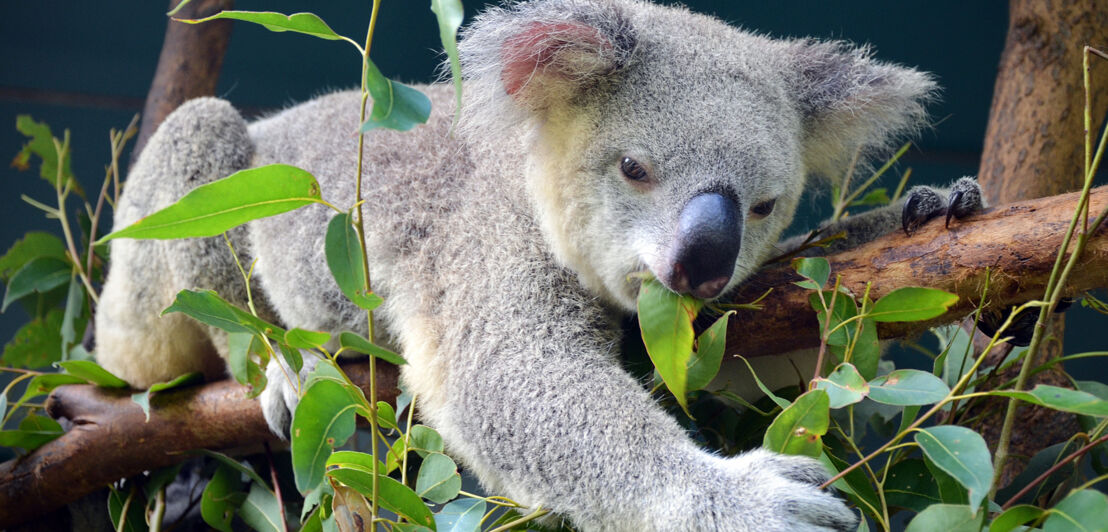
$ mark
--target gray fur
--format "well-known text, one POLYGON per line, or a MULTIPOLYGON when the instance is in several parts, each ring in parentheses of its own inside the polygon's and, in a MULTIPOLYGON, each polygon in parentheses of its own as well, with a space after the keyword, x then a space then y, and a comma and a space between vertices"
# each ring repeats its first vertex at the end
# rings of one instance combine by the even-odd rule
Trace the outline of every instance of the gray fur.
MULTIPOLYGON (((376 291, 387 299, 375 319, 410 363, 402 369, 406 385, 418 396, 422 419, 442 433, 449 449, 489 488, 532 507, 550 508, 583 530, 852 530, 857 517, 836 499, 814 487, 826 474, 815 461, 759 451, 725 459, 698 448, 618 363, 616 316, 633 310, 638 283, 629 273, 670 269, 676 219, 690 199, 709 190, 732 199, 745 220, 731 288, 771 255, 781 231, 791 221, 808 173, 838 174, 844 157, 861 148, 866 155, 921 125, 923 104, 935 89, 927 74, 871 60, 869 52, 838 43, 775 40, 738 30, 710 17, 633 0, 536 0, 488 10, 467 28, 460 46, 466 83, 462 127, 451 136, 452 95, 450 86, 425 87, 435 106, 429 124, 407 133, 376 130, 367 136, 366 178, 367 244, 376 291), (631 156, 650 169, 650 182, 634 184, 620 176, 619 160, 631 156), (774 211, 762 219, 748 217, 750 206, 776 198, 774 211)), ((117 228, 159 208, 193 187, 241 168, 279 162, 302 167, 316 176, 328 202, 351 206, 359 95, 346 92, 326 95, 247 126, 227 104, 210 98, 190 102, 174 113, 151 139, 129 179, 117 228)), ((226 339, 174 315, 156 318, 179 288, 212 288, 242 304, 241 279, 221 241, 200 239, 174 243, 117 241, 98 323, 99 359, 134 384, 144 386, 188 368, 187 351, 201 349, 209 335, 216 351, 226 356, 226 339)), ((252 223, 231 235, 245 263, 257 258, 255 293, 263 312, 285 325, 330 331, 366 331, 363 314, 343 297, 324 264, 323 238, 331 210, 317 205, 252 223)), ((295 402, 295 380, 273 374, 263 402, 267 418, 278 427, 288 422, 282 409, 295 402)))

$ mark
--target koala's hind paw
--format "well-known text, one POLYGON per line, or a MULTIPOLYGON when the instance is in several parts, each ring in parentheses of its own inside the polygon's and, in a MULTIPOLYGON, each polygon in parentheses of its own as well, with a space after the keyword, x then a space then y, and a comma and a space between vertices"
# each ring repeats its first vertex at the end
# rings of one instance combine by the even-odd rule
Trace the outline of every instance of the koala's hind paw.
POLYGON ((776 509, 775 517, 782 522, 763 523, 762 530, 790 530, 852 532, 856 530, 859 522, 858 514, 849 508, 830 491, 817 488, 830 477, 822 463, 808 457, 783 455, 763 450, 754 450, 735 458, 742 464, 738 467, 750 467, 752 476, 762 479, 759 483, 759 489, 766 491, 758 497, 771 502, 776 509))
POLYGON ((300 391, 297 387, 306 382, 307 377, 318 361, 317 357, 309 354, 303 357, 303 366, 298 379, 289 366, 282 360, 271 360, 266 370, 267 386, 257 398, 262 408, 264 418, 271 431, 283 439, 287 439, 291 428, 292 417, 300 398, 300 391))
POLYGON ((902 227, 906 235, 910 236, 917 228, 927 221, 945 212, 947 228, 952 218, 960 219, 975 213, 984 207, 983 196, 979 185, 973 177, 962 177, 951 186, 948 194, 928 186, 918 186, 909 190, 902 212, 902 227))

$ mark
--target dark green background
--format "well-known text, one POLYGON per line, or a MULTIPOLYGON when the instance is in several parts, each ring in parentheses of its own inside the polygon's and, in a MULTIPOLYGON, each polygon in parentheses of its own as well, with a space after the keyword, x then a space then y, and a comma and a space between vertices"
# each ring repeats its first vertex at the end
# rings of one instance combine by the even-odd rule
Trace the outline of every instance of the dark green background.
MULTIPOLYGON (((108 128, 122 128, 141 107, 155 67, 166 24, 164 1, 79 2, 54 0, 8 2, 0 24, 0 153, 14 155, 24 141, 14 128, 15 116, 24 112, 49 123, 58 135, 65 127, 72 131, 74 170, 89 190, 96 190, 108 159, 108 128)), ((945 182, 976 171, 997 65, 1007 25, 1005 2, 932 1, 928 2, 842 1, 727 2, 688 1, 692 10, 713 13, 739 26, 780 37, 809 36, 872 44, 880 58, 913 66, 934 73, 943 87, 942 101, 931 107, 936 126, 924 132, 898 169, 913 168, 914 182, 945 182)), ((270 31, 237 22, 217 93, 255 116, 331 90, 356 86, 360 62, 351 45, 270 31)), ((437 28, 427 0, 384 0, 373 57, 384 74, 403 81, 430 81, 439 60, 437 28)), ((0 183, 0 248, 4 248, 29 229, 57 231, 56 224, 18 198, 22 192, 50 203, 53 193, 36 175, 5 168, 0 183)), ((316 12, 338 32, 361 40, 372 2, 254 1, 238 1, 237 9, 316 12)), ((0 318, 0 342, 8 339, 24 318, 19 308, 0 318)), ((806 202, 817 211, 828 202, 824 195, 806 202)), ((467 3, 468 15, 481 6, 476 2, 467 3)), ((1071 74, 1080 75, 1077 64, 1071 74)))

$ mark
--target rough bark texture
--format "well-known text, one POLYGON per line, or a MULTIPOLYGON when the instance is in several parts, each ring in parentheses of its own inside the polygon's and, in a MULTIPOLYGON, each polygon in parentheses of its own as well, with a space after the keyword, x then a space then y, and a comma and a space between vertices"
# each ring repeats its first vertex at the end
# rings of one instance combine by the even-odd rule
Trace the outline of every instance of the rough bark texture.
MULTIPOLYGON (((68 419, 73 425, 67 433, 24 457, 0 464, 0 529, 5 529, 60 507, 119 479, 180 462, 190 457, 186 452, 195 449, 229 450, 259 450, 262 443, 280 444, 280 440, 267 428, 258 402, 246 397, 246 388, 229 379, 208 384, 158 393, 151 398, 150 419, 146 420, 141 408, 131 400, 130 391, 110 390, 88 385, 71 385, 57 388, 46 404, 51 417, 68 419)), ((397 371, 394 365, 378 364, 379 399, 394 403, 397 392, 397 371)), ((352 381, 369 393, 368 364, 361 362, 343 366, 352 381)))
MULTIPOLYGON (((220 71, 231 34, 231 20, 220 20, 194 25, 169 20, 155 75, 145 103, 139 132, 132 154, 132 162, 136 159, 150 136, 169 113, 189 99, 215 94, 220 71)), ((193 0, 173 17, 183 19, 199 19, 233 7, 233 0, 193 0)), ((171 10, 180 0, 169 0, 171 10)))
MULTIPOLYGON (((1103 49, 1108 43, 1108 0, 1087 0, 1067 1, 1013 0, 1010 5, 1010 24, 996 83, 979 174, 979 179, 991 203, 998 204, 1059 194, 1079 188, 1084 181, 1085 152, 1083 46, 1089 45, 1103 49)), ((1017 420, 1010 448, 1012 456, 1001 475, 1000 484, 1005 486, 1037 451, 1066 439, 1078 430, 1075 416, 1047 409, 1025 405, 1017 411, 1017 420)), ((1092 130, 1099 131, 1108 106, 1108 70, 1094 58, 1091 80, 1092 130)), ((989 413, 973 425, 983 433, 991 448, 995 449, 1004 415, 1004 401, 992 400, 981 406, 989 413)), ((1063 317, 1055 316, 1048 325, 1048 333, 1058 340, 1044 342, 1033 363, 1037 364, 1062 356, 1063 317)), ((1066 385, 1069 381, 1060 365, 1032 377, 1028 384, 1066 385)), ((998 376, 997 385, 1019 374, 1015 368, 1012 375, 998 376)))
MULTIPOLYGON (((227 449, 273 441, 256 402, 246 398, 243 387, 225 381, 155 395, 149 423, 127 393, 100 390, 88 385, 58 387, 47 405, 52 416, 69 418, 76 425, 70 432, 23 458, 0 464, 0 510, 0 529, 36 516, 116 480, 185 459, 181 452, 196 448, 227 449)), ((883 337, 917 333, 934 324, 953 321, 970 312, 978 301, 986 267, 992 270, 990 304, 1001 307, 1040 296, 1059 244, 1077 203, 1077 193, 998 207, 945 229, 940 219, 930 222, 908 238, 898 232, 860 247, 828 257, 834 274, 843 276, 843 284, 857 294, 863 294, 866 282, 872 283, 871 296, 878 297, 901 285, 933 286, 958 293, 962 299, 947 315, 927 323, 891 324, 878 330, 883 337)), ((786 264, 767 269, 751 280, 739 300, 750 299, 773 287, 762 311, 744 311, 729 333, 729 351, 747 356, 766 355, 818 345, 815 315, 808 305, 806 292, 791 283, 798 278, 786 264)), ((1108 285, 1108 226, 1090 242, 1080 268, 1075 271, 1067 288, 1070 293, 1108 285)), ((397 392, 397 368, 381 363, 378 397, 391 402, 397 392)), ((367 365, 363 363, 345 367, 354 382, 368 389, 367 365)), ((1091 210, 1096 213, 1108 206, 1107 187, 1093 191, 1091 210)))
MULTIPOLYGON (((860 297, 870 282, 870 297, 874 300, 901 286, 923 286, 939 288, 958 294, 960 299, 945 316, 927 322, 879 324, 878 333, 883 338, 900 337, 918 333, 938 324, 953 322, 971 312, 980 302, 980 295, 986 275, 991 275, 988 306, 1003 309, 1041 296, 1063 237, 1077 203, 1079 192, 993 208, 961 222, 952 221, 948 231, 940 219, 931 221, 909 237, 897 232, 850 250, 829 256, 832 276, 842 275, 842 285, 860 297)), ((747 356, 758 356, 818 346, 817 321, 809 306, 806 291, 790 283, 800 279, 787 264, 767 268, 746 283, 733 300, 738 303, 752 301, 771 287, 774 291, 762 301, 764 308, 759 311, 740 311, 728 333, 728 351, 747 356)), ((1075 269, 1065 290, 1070 295, 1089 288, 1108 285, 1108 240, 1104 236, 1108 228, 1102 227, 1087 247, 1079 268, 1075 269)), ((1094 215, 1108 204, 1108 186, 1092 190, 1090 205, 1094 215)))

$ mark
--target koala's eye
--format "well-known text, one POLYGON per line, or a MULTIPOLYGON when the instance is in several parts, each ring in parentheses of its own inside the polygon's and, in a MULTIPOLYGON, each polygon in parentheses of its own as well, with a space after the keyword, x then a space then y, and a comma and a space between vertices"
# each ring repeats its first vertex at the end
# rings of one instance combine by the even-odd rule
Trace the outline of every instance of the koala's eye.
POLYGON ((774 209, 776 198, 761 202, 751 207, 750 212, 756 218, 763 218, 769 215, 774 209))
POLYGON ((649 176, 647 170, 638 162, 628 157, 623 157, 620 163, 620 169, 626 179, 639 182, 644 182, 648 180, 649 176))

